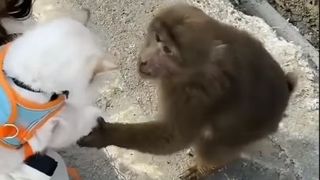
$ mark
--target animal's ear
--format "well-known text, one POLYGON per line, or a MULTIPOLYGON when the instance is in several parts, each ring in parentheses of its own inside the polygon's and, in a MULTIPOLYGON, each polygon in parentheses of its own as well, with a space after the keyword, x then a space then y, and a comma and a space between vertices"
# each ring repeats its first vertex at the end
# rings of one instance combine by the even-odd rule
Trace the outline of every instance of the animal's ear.
POLYGON ((114 63, 108 60, 104 60, 105 59, 98 61, 98 62, 94 68, 93 73, 91 77, 91 78, 90 82, 92 83, 93 81, 97 79, 97 77, 107 72, 118 69, 118 66, 114 63))
POLYGON ((94 74, 99 74, 107 72, 114 70, 115 70, 119 67, 115 64, 115 57, 110 54, 106 53, 108 54, 106 54, 99 58, 99 60, 94 69, 94 74))
POLYGON ((94 74, 99 74, 110 71, 117 69, 118 67, 115 63, 105 60, 101 61, 99 61, 96 65, 95 69, 94 70, 94 74))
POLYGON ((211 53, 212 60, 216 60, 215 59, 224 57, 228 55, 227 52, 228 45, 220 41, 216 41, 213 43, 213 47, 211 53))

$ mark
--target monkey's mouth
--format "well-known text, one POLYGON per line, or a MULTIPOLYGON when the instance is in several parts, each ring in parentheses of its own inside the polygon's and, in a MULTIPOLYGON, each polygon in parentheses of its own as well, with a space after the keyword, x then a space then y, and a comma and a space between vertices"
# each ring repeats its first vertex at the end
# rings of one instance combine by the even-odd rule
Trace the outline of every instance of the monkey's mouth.
POLYGON ((144 71, 143 68, 139 67, 139 72, 140 76, 145 77, 152 77, 152 73, 148 71, 144 71))
POLYGON ((152 70, 144 66, 142 66, 140 65, 138 69, 140 76, 144 78, 152 78, 156 76, 155 73, 152 72, 152 70))

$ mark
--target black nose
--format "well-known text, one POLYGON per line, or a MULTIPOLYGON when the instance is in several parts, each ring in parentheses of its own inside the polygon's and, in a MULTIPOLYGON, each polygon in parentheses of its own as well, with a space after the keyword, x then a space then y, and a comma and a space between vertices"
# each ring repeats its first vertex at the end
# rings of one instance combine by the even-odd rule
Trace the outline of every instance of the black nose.
POLYGON ((66 90, 62 92, 66 97, 67 99, 69 96, 69 92, 70 91, 66 90))

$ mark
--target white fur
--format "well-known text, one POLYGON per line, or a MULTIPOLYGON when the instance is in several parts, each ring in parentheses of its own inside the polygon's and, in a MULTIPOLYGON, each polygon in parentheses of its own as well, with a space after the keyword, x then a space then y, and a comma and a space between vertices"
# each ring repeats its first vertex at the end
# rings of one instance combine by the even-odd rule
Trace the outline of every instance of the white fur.
MULTIPOLYGON (((68 90, 70 94, 66 104, 62 111, 59 115, 48 121, 42 128, 38 130, 33 138, 29 142, 34 149, 40 152, 48 148, 62 148, 68 146, 73 143, 81 137, 89 133, 96 124, 96 119, 100 114, 100 110, 91 105, 92 96, 90 96, 92 89, 89 82, 94 70, 98 64, 106 64, 104 63, 98 63, 103 60, 103 52, 96 43, 95 38, 90 31, 77 21, 66 18, 63 18, 37 26, 26 33, 12 43, 4 62, 4 69, 9 76, 14 77, 29 85, 34 89, 40 89, 46 93, 40 94, 31 92, 18 87, 12 84, 13 88, 24 97, 32 101, 43 103, 48 101, 52 93, 68 90)), ((0 146, 0 173, 8 173, 21 166, 24 159, 24 153, 22 149, 16 151, 7 149, 0 146)))

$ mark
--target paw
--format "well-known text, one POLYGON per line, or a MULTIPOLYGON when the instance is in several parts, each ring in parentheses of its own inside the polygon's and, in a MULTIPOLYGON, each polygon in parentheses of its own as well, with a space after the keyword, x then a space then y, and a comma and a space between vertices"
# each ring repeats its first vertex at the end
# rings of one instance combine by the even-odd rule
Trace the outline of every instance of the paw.
POLYGON ((202 180, 209 176, 211 174, 215 172, 216 170, 216 168, 212 167, 206 167, 208 166, 202 167, 197 166, 193 166, 191 167, 181 174, 180 179, 183 180, 202 180))
POLYGON ((93 128, 91 132, 88 135, 81 138, 77 141, 77 144, 81 147, 94 147, 99 149, 107 146, 108 145, 106 140, 107 136, 106 132, 108 131, 107 128, 107 127, 109 123, 106 123, 102 117, 98 117, 97 120, 97 126, 93 128))
POLYGON ((83 21, 84 25, 88 25, 89 19, 90 21, 91 14, 90 10, 85 8, 82 9, 84 13, 84 23, 83 21))
POLYGON ((201 174, 197 167, 198 166, 195 166, 191 167, 181 174, 179 178, 182 180, 200 180, 201 176, 201 174))
POLYGON ((74 13, 74 19, 78 20, 81 23, 86 26, 87 26, 90 19, 91 13, 91 11, 90 10, 86 8, 83 8, 75 12, 74 13))

